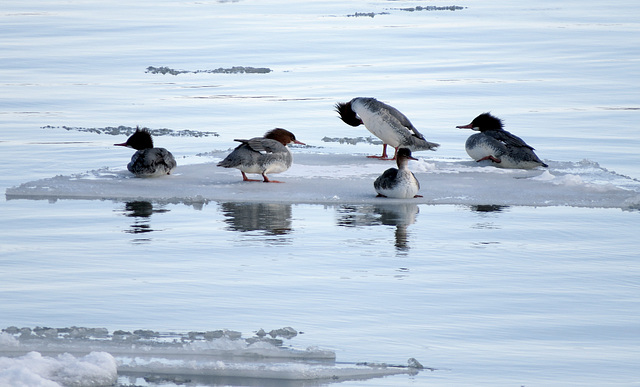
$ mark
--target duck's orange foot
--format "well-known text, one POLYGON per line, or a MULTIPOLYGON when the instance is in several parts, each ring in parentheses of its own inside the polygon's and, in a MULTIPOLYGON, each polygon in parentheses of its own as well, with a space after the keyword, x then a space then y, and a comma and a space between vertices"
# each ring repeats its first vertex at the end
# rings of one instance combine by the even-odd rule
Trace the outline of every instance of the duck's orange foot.
POLYGON ((275 180, 270 180, 264 173, 262 174, 263 178, 263 182, 266 183, 283 183, 283 182, 275 180))
POLYGON ((478 162, 486 160, 491 160, 493 162, 497 163, 501 163, 501 160, 493 156, 486 156, 476 161, 478 162))
POLYGON ((395 160, 395 158, 390 158, 386 155, 379 156, 373 155, 369 155, 371 156, 367 156, 367 158, 373 158, 381 160, 395 160))
POLYGON ((259 181, 261 180, 253 179, 249 179, 244 172, 241 171, 243 179, 243 181, 259 181))

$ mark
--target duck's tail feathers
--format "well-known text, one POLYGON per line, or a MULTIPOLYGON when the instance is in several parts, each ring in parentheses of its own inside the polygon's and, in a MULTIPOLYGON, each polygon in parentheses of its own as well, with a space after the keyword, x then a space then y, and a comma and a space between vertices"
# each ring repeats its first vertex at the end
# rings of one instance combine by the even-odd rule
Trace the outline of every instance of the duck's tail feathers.
POLYGON ((435 151, 440 145, 441 144, 430 142, 425 140, 419 139, 416 138, 413 145, 409 147, 408 148, 412 151, 416 151, 431 150, 435 151))

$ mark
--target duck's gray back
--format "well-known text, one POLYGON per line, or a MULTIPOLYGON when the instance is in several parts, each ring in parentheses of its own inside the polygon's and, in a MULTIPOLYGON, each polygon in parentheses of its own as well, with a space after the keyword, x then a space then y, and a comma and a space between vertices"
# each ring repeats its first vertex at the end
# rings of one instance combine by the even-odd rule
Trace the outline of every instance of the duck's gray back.
POLYGON ((169 174, 176 168, 177 164, 172 154, 164 148, 149 148, 147 149, 139 150, 133 155, 130 162, 127 166, 129 171, 138 176, 152 176, 169 174))

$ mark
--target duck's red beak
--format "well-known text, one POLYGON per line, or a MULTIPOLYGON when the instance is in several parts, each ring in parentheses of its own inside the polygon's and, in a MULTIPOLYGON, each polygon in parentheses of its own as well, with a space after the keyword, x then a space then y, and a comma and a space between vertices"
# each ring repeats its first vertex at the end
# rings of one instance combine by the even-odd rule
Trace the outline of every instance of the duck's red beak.
POLYGON ((465 129, 473 129, 473 125, 471 124, 467 124, 469 125, 457 126, 456 127, 456 128, 465 129))
POLYGON ((301 142, 297 140, 292 141, 296 144, 301 145, 306 145, 306 144, 301 142))
POLYGON ((126 147, 128 145, 125 143, 121 143, 119 144, 114 144, 114 146, 122 146, 126 147))

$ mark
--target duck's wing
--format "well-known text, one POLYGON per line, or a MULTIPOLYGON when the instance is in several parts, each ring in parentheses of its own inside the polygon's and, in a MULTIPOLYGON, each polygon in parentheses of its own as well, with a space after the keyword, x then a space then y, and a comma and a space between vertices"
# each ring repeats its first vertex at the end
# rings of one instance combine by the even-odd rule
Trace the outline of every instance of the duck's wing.
POLYGON ((395 168, 389 168, 382 173, 374 182, 374 187, 377 189, 391 189, 397 183, 396 181, 397 175, 399 171, 395 168))
POLYGON ((408 130, 412 135, 416 137, 424 140, 424 137, 404 114, 395 108, 391 106, 384 103, 377 101, 381 104, 381 109, 385 109, 391 117, 393 117, 400 124, 408 130))
POLYGON ((243 140, 237 139, 234 141, 239 141, 246 145, 252 150, 261 154, 282 152, 286 150, 285 146, 277 140, 269 139, 261 137, 257 137, 247 140, 243 140))
POLYGON ((163 165, 167 167, 165 168, 171 169, 176 168, 177 164, 174 157, 167 149, 163 148, 152 148, 156 151, 153 153, 154 157, 154 161, 155 165, 163 165))
POLYGON ((525 141, 509 132, 503 130, 501 131, 489 131, 485 132, 485 134, 503 143, 508 146, 518 147, 522 147, 534 150, 534 148, 529 145, 525 143, 525 141))

